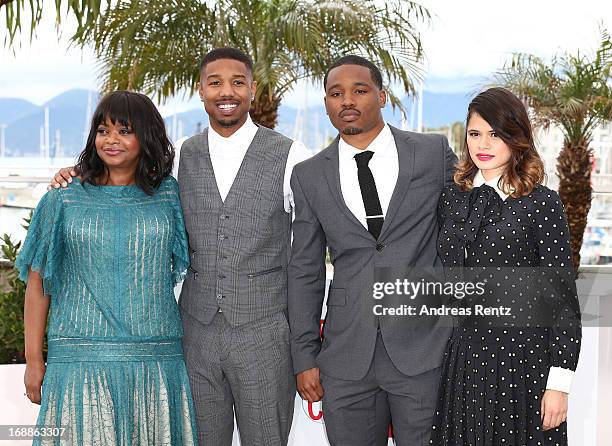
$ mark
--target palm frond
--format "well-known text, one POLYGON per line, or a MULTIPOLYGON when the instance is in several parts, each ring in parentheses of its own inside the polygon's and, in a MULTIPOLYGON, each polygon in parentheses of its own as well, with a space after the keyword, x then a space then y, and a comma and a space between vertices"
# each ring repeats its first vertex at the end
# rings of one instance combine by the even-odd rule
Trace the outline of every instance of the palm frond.
MULTIPOLYGON (((414 94, 416 81, 421 79, 423 54, 420 32, 416 25, 430 21, 429 11, 413 1, 393 0, 384 3, 374 0, 337 0, 333 1, 299 0, 219 0, 211 3, 198 0, 151 0, 143 3, 132 0, 116 0, 105 2, 98 0, 55 0, 58 16, 64 9, 77 17, 80 26, 72 38, 74 45, 93 46, 97 57, 100 80, 104 90, 123 88, 138 90, 163 100, 181 91, 194 92, 198 76, 197 67, 202 56, 212 48, 220 46, 234 46, 250 54, 255 62, 254 72, 258 85, 257 98, 280 99, 300 79, 321 80, 329 64, 338 57, 351 52, 368 58, 380 67, 388 84, 400 84, 405 93, 414 94)), ((21 13, 27 0, 12 0, 13 6, 7 9, 14 34, 20 28, 14 16, 21 13)), ((43 3, 39 0, 28 0, 34 9, 43 3)))
MULTIPOLYGON (((43 13, 43 0, 4 0, 0 2, 0 9, 5 8, 5 18, 7 33, 4 37, 4 42, 5 46, 13 43, 15 38, 22 30, 25 23, 22 21, 30 17, 29 28, 29 38, 32 39, 42 19, 43 13)), ((91 26, 103 10, 103 5, 109 6, 110 2, 102 2, 102 0, 70 0, 63 2, 59 0, 55 0, 56 18, 56 24, 58 28, 62 21, 63 14, 74 16, 77 20, 79 30, 91 26), (62 7, 66 10, 62 14, 62 7)))
POLYGON ((507 87, 524 100, 530 108, 536 124, 547 126, 551 123, 558 124, 569 141, 588 141, 594 127, 612 118, 610 106, 612 99, 612 90, 610 86, 612 66, 612 43, 607 32, 602 29, 600 46, 592 57, 585 53, 563 54, 552 58, 548 64, 538 57, 527 54, 515 54, 494 77, 497 84, 507 87))

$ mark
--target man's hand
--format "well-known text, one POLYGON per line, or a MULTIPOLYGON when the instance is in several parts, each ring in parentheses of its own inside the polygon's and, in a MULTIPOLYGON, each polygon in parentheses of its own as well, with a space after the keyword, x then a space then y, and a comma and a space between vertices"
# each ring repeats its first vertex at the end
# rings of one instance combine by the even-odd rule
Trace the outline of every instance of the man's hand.
POLYGON ((41 388, 46 368, 44 361, 43 362, 42 356, 39 360, 27 362, 24 380, 26 395, 32 403, 40 405, 41 403, 41 388))
POLYGON ((568 394, 564 392, 549 389, 544 392, 541 404, 541 415, 542 427, 544 431, 558 427, 563 422, 567 420, 568 400, 568 394))
POLYGON ((48 184, 47 190, 51 190, 52 188, 67 187, 68 183, 72 183, 72 177, 78 176, 73 167, 66 167, 68 168, 63 168, 58 171, 49 185, 48 184))
POLYGON ((324 394, 324 391, 320 381, 320 373, 319 368, 311 368, 297 374, 296 378, 297 380, 297 388, 298 392, 302 398, 310 402, 317 402, 321 400, 324 394))

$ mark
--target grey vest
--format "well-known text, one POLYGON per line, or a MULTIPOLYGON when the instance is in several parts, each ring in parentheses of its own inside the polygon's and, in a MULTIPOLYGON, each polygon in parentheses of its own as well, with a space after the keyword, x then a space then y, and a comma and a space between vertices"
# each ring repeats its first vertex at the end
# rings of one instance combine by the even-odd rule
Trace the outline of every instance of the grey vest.
POLYGON ((236 326, 285 310, 287 306, 287 268, 290 252, 290 235, 291 215, 284 210, 283 181, 291 140, 267 128, 260 126, 247 152, 224 203, 219 194, 208 147, 208 129, 186 141, 181 149, 178 179, 181 199, 189 241, 191 267, 183 285, 179 303, 183 312, 206 324, 211 322, 217 312, 221 311, 229 323, 236 326))

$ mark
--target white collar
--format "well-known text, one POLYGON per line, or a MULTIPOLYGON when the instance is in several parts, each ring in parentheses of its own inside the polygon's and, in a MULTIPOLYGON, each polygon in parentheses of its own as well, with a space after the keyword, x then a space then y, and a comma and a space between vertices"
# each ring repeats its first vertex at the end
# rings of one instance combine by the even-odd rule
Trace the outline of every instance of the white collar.
POLYGON ((209 140, 209 145, 227 144, 227 149, 231 149, 242 142, 247 143, 247 147, 249 146, 258 128, 253 122, 248 114, 244 124, 228 137, 224 137, 217 132, 209 125, 209 132, 208 136, 209 140))
POLYGON ((385 156, 391 145, 390 142, 393 142, 393 135, 389 126, 385 124, 382 130, 368 146, 366 149, 359 149, 349 144, 340 137, 339 146, 339 157, 346 159, 353 159, 356 154, 362 153, 366 150, 374 152, 378 154, 378 157, 385 156))
POLYGON ((479 187, 485 184, 491 187, 495 190, 502 200, 506 200, 509 195, 502 191, 499 186, 499 182, 501 178, 501 174, 489 180, 485 180, 485 179, 480 169, 478 171, 473 180, 473 187, 479 187))

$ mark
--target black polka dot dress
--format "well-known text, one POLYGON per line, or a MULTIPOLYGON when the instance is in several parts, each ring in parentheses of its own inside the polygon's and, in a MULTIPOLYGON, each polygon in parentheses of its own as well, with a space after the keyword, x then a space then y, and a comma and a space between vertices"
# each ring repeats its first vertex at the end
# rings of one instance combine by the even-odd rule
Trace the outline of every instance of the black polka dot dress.
POLYGON ((460 319, 445 352, 439 395, 430 444, 435 445, 478 446, 567 445, 566 423, 547 431, 542 430, 541 403, 551 366, 575 370, 579 354, 581 334, 580 313, 575 288, 568 229, 562 205, 557 193, 543 186, 536 186, 529 196, 502 199, 493 188, 485 184, 463 193, 455 185, 445 188, 439 202, 440 230, 438 240, 438 251, 446 269, 460 271, 503 271, 502 281, 494 284, 496 292, 479 297, 487 305, 509 304, 522 322, 514 324, 497 323, 490 318, 469 317, 460 319), (522 280, 526 267, 536 271, 548 268, 571 284, 562 290, 545 288, 541 294, 528 287, 521 291, 506 293, 522 280), (555 314, 553 323, 547 325, 529 324, 544 294, 565 303, 555 314))

